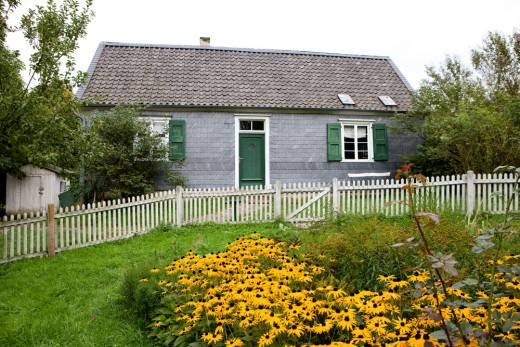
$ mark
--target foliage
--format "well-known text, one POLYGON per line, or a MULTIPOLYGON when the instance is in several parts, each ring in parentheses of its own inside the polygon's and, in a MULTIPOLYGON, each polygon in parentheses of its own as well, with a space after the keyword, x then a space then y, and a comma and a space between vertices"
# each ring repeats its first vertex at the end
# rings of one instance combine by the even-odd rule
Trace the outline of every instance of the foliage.
POLYGON ((400 277, 402 269, 409 267, 414 264, 413 260, 417 258, 412 250, 397 250, 388 246, 411 235, 409 219, 401 217, 388 217, 381 215, 358 216, 347 214, 341 214, 336 218, 317 223, 311 226, 309 235, 304 237, 302 246, 305 250, 308 257, 315 263, 324 267, 327 272, 347 285, 351 291, 365 289, 378 290, 382 285, 376 278, 382 273, 391 274, 400 277))
POLYGON ((482 46, 472 51, 473 70, 464 66, 457 57, 447 57, 440 67, 427 67, 427 79, 423 80, 419 88, 415 93, 413 107, 407 114, 396 114, 395 118, 403 129, 421 136, 424 140, 419 153, 406 157, 407 161, 418 163, 423 173, 427 175, 440 174, 464 173, 470 170, 481 173, 491 173, 495 167, 509 163, 516 165, 520 164, 520 93, 519 89, 520 75, 518 68, 520 64, 520 45, 517 32, 507 38, 500 33, 489 33, 482 46))
POLYGON ((125 271, 121 284, 121 298, 120 303, 127 309, 129 314, 135 318, 138 326, 145 327, 152 318, 152 314, 160 306, 161 296, 157 286, 158 278, 154 282, 153 273, 149 273, 150 265, 141 263, 125 271))
MULTIPOLYGON (((329 271, 331 275, 345 283, 350 290, 358 290, 365 289, 378 290, 382 285, 376 278, 383 273, 402 278, 404 270, 420 265, 424 262, 421 256, 411 247, 394 248, 390 246, 408 239, 415 239, 416 234, 410 215, 404 216, 367 215, 363 216, 347 214, 340 214, 337 218, 314 224, 308 233, 301 235, 302 247, 309 257, 329 271), (320 260, 321 256, 327 260, 320 260)), ((474 237, 476 231, 466 228, 464 220, 458 212, 450 212, 446 211, 442 214, 443 222, 431 230, 427 231, 428 235, 437 246, 436 250, 448 253, 456 252, 459 256, 460 272, 464 274, 471 273, 475 268, 478 261, 478 257, 467 248, 468 240, 474 237)))
MULTIPOLYGON (((450 345, 476 345, 485 342, 487 335, 492 336, 491 340, 512 346, 520 341, 514 330, 520 320, 518 295, 520 288, 515 267, 519 256, 510 256, 503 259, 509 264, 500 275, 505 295, 492 297, 489 313, 481 304, 489 293, 484 290, 476 291, 477 281, 469 279, 455 283, 443 292, 435 291, 428 269, 412 269, 407 277, 400 279, 392 275, 381 275, 377 278, 383 285, 379 291, 364 290, 349 292, 343 287, 330 285, 323 276, 324 269, 305 261, 296 247, 253 234, 239 239, 227 246, 226 251, 201 257, 190 251, 185 256, 162 269, 152 268, 149 272, 162 275, 157 285, 162 292, 162 304, 150 326, 151 334, 159 343, 167 345, 198 346, 277 346, 291 345, 382 346, 444 346, 447 340, 450 345), (464 338, 450 340, 440 329, 444 324, 451 335, 454 321, 464 328, 464 338)), ((436 268, 451 271, 447 265, 453 263, 449 257, 438 257, 431 264, 436 268)))
POLYGON ((495 171, 513 173, 517 175, 511 196, 502 196, 506 201, 506 210, 503 223, 498 224, 496 228, 486 230, 476 238, 476 244, 472 249, 473 253, 480 254, 487 250, 493 249, 493 255, 489 261, 488 272, 483 276, 478 276, 478 280, 471 278, 463 279, 450 286, 460 275, 455 267, 456 263, 453 253, 447 254, 433 251, 426 229, 441 222, 439 216, 430 212, 419 212, 414 202, 414 195, 421 185, 426 185, 426 178, 421 174, 412 174, 412 164, 405 164, 398 170, 396 178, 404 177, 407 183, 401 188, 406 190, 408 197, 407 202, 412 212, 412 216, 419 234, 419 242, 414 245, 419 246, 428 264, 421 290, 430 293, 432 300, 429 306, 434 308, 437 319, 441 324, 442 330, 435 332, 434 336, 445 341, 449 346, 460 345, 470 346, 472 341, 481 345, 489 346, 501 342, 507 345, 517 345, 520 341, 514 327, 520 322, 520 306, 516 304, 520 292, 517 292, 520 272, 517 266, 518 255, 506 256, 500 259, 504 238, 514 232, 509 214, 512 202, 518 192, 520 176, 520 168, 509 166, 498 167, 495 171), (470 293, 461 291, 460 288, 476 286, 470 293), (469 312, 456 312, 462 309, 469 312), (504 265, 506 261, 514 263, 504 265))
POLYGON ((167 172, 171 166, 167 159, 167 147, 161 142, 161 138, 152 132, 147 122, 139 118, 139 109, 133 106, 119 106, 106 112, 94 113, 91 117, 86 131, 83 155, 82 154, 83 188, 87 200, 103 200, 107 197, 111 199, 152 193, 154 189, 154 181, 156 177, 167 172))
POLYGON ((79 103, 74 99, 72 90, 85 80, 85 73, 74 73, 75 64, 73 54, 78 46, 78 40, 86 35, 86 28, 94 14, 91 12, 92 0, 87 0, 83 9, 76 0, 65 0, 58 6, 54 0, 49 0, 46 6, 37 5, 22 16, 19 27, 33 50, 29 63, 30 77, 26 83, 21 76, 24 66, 17 51, 10 50, 6 44, 7 35, 14 30, 8 21, 10 15, 21 2, 12 0, 0 0, 0 125, 0 170, 22 178, 21 166, 30 163, 40 166, 54 166, 66 169, 76 169, 79 148, 77 139, 80 135, 80 121, 77 115, 80 109, 79 103))

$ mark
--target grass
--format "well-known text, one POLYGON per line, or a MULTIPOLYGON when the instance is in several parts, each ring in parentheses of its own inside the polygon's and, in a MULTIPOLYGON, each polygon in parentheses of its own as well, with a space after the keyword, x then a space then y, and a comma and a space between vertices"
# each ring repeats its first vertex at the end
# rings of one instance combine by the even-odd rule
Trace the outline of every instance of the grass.
POLYGON ((177 258, 192 249, 201 254, 223 250, 227 243, 239 236, 261 230, 276 231, 278 224, 222 225, 210 224, 180 228, 160 228, 148 234, 128 239, 60 253, 54 258, 31 259, 0 265, 0 346, 152 346, 151 342, 121 304, 120 291, 121 281, 126 271, 143 263, 158 263, 177 258))
MULTIPOLYGON (((287 226, 280 226, 279 222, 258 224, 204 224, 177 228, 162 226, 147 234, 127 239, 59 253, 56 257, 31 259, 0 265, 0 346, 153 346, 152 342, 129 308, 122 303, 122 285, 128 274, 145 266, 159 266, 182 256, 190 249, 201 255, 224 250, 227 244, 239 236, 258 231, 263 235, 301 242, 308 252, 329 252, 337 258, 335 275, 358 276, 355 272, 362 272, 367 285, 374 281, 365 274, 380 270, 389 270, 403 266, 398 262, 393 264, 387 260, 389 245, 406 238, 414 231, 409 217, 388 217, 381 215, 355 217, 346 215, 334 220, 317 224, 306 233, 287 226)), ((459 232, 465 228, 464 218, 457 214, 441 216, 441 223, 432 234, 437 244, 465 257, 460 248, 448 249, 453 245, 463 245, 464 249, 471 247, 479 223, 494 224, 493 216, 488 220, 475 223, 463 233, 459 232)), ((507 249, 519 251, 520 241, 518 236, 511 239, 507 249)), ((473 257, 465 263, 471 265, 473 257)))

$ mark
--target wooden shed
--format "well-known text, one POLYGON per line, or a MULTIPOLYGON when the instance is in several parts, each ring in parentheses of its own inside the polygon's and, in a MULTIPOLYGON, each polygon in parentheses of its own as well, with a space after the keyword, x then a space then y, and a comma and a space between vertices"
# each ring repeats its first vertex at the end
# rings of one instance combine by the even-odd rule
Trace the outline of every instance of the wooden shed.
POLYGON ((7 215, 30 212, 46 209, 48 204, 54 204, 57 208, 59 205, 59 194, 65 191, 69 185, 69 181, 59 175, 60 170, 53 168, 41 168, 28 164, 21 169, 27 176, 21 180, 8 174, 6 180, 6 204, 5 212, 7 215))

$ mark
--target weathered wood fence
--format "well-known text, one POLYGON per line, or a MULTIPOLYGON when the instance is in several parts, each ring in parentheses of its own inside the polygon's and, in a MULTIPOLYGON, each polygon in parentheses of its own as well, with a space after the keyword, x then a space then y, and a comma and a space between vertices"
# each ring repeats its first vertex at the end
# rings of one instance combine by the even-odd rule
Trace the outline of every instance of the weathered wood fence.
MULTIPOLYGON (((381 213, 388 215, 402 215, 409 212, 406 204, 399 203, 407 199, 403 180, 342 181, 335 179, 329 183, 295 184, 281 184, 277 182, 274 186, 237 189, 233 188, 185 189, 179 187, 174 191, 161 192, 151 195, 56 210, 51 204, 47 211, 6 217, 0 223, 0 263, 31 257, 53 254, 64 250, 96 244, 144 233, 162 224, 181 225, 210 222, 221 223, 237 223, 270 221, 280 218, 294 222, 316 221, 340 213, 362 214, 381 213)), ((447 209, 469 214, 477 210, 493 213, 503 213, 506 208, 505 199, 499 196, 512 194, 515 177, 511 175, 476 175, 471 171, 464 175, 429 178, 426 186, 417 190, 415 203, 422 209, 439 212, 447 209)), ((515 195, 512 210, 519 211, 519 197, 515 195)))

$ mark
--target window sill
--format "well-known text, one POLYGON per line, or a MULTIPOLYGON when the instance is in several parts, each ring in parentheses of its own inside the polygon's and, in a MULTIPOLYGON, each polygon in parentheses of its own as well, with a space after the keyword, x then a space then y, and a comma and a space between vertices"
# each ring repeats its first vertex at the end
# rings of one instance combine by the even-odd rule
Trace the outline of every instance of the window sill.
POLYGON ((343 160, 340 162, 353 163, 371 163, 375 161, 372 159, 361 160, 357 159, 359 160, 343 160))

